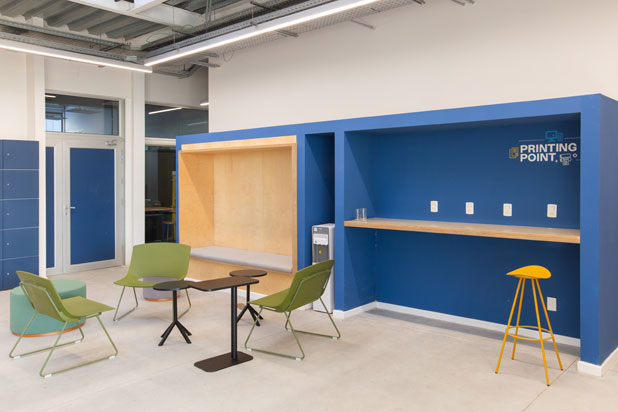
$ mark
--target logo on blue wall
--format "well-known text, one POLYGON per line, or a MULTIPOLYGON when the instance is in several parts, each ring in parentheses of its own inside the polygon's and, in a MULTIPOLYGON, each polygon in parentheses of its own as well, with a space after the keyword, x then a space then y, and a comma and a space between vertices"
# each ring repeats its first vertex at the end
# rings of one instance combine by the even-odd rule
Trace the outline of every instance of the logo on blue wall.
POLYGON ((553 163, 568 166, 574 162, 579 161, 579 143, 580 137, 570 137, 565 138, 563 133, 557 130, 549 130, 544 132, 544 139, 532 139, 520 140, 518 146, 509 147, 508 155, 509 159, 519 159, 520 163, 553 163))

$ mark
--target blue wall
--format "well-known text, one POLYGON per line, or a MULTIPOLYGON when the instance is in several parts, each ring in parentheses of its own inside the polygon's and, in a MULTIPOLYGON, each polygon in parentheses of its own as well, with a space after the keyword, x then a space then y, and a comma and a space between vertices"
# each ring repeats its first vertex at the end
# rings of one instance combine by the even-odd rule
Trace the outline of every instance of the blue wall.
POLYGON ((45 176, 46 182, 46 257, 47 260, 46 265, 47 268, 53 268, 55 264, 55 227, 54 204, 55 200, 54 195, 55 194, 54 187, 54 147, 46 147, 46 172, 45 176))
POLYGON ((336 309, 347 310, 377 300, 502 323, 506 322, 517 283, 504 274, 515 267, 530 264, 543 264, 553 272, 553 278, 541 283, 545 296, 558 297, 558 312, 549 313, 556 332, 569 336, 581 336, 581 360, 599 365, 618 344, 618 305, 612 297, 618 290, 618 236, 614 230, 618 224, 618 198, 615 191, 618 168, 612 161, 618 151, 616 135, 618 111, 616 103, 598 94, 574 97, 283 126, 178 137, 177 145, 200 142, 291 135, 298 135, 299 229, 299 262, 307 260, 309 236, 307 183, 310 178, 310 146, 302 136, 326 134, 334 136, 335 221, 336 225, 335 303, 336 309), (581 246, 540 242, 381 231, 344 227, 344 220, 353 219, 357 207, 367 207, 370 216, 376 216, 573 228, 581 229, 581 246), (508 157, 510 148, 529 140, 528 144, 548 142, 544 132, 559 131, 564 139, 580 143, 570 165, 522 163, 508 157), (546 203, 558 203, 558 219, 547 219, 546 203), (513 203, 513 218, 501 216, 501 203, 513 203), (475 201, 475 216, 464 215, 465 201, 475 201), (429 200, 440 201, 439 214, 429 214, 429 200))

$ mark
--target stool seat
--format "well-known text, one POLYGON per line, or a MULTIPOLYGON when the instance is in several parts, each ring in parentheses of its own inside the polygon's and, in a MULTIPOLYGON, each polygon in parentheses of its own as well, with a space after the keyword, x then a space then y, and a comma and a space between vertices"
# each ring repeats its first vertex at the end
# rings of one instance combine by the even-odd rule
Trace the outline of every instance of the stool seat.
POLYGON ((547 269, 541 266, 535 265, 528 265, 530 266, 525 266, 514 270, 506 274, 512 276, 531 279, 549 279, 551 276, 551 272, 547 269))
MULTIPOLYGON (((22 333, 29 320, 34 312, 28 298, 25 296, 22 288, 19 286, 11 290, 10 297, 10 328, 12 333, 17 336, 22 333)), ((35 318, 29 328, 26 337, 44 336, 58 334, 63 327, 63 323, 48 316, 38 314, 35 318)), ((63 299, 80 296, 86 298, 86 285, 83 281, 77 280, 59 279, 52 282, 59 296, 63 299)), ((68 324, 65 330, 67 332, 77 328, 85 323, 85 318, 78 322, 73 322, 68 324)))

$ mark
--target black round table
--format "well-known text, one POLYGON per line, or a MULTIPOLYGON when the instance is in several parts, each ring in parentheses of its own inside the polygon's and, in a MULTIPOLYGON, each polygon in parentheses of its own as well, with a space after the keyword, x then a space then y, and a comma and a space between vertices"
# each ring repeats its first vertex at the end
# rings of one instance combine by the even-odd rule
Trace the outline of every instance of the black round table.
POLYGON ((163 291, 172 291, 173 305, 173 321, 161 336, 162 338, 158 346, 162 346, 175 326, 177 327, 187 343, 190 344, 191 342, 189 338, 191 334, 187 328, 179 322, 177 314, 177 294, 179 290, 186 289, 193 284, 193 282, 183 281, 171 281, 167 282, 159 283, 153 287, 154 290, 163 291))
MULTIPOLYGON (((260 326, 258 315, 260 320, 263 319, 253 307, 249 304, 250 298, 250 285, 246 285, 246 305, 242 309, 240 313, 237 318, 237 323, 241 319, 245 312, 249 312, 255 322, 257 319, 256 326, 260 326)), ((267 275, 267 271, 256 269, 242 269, 229 272, 230 276, 236 276, 253 278, 260 277, 267 275)))

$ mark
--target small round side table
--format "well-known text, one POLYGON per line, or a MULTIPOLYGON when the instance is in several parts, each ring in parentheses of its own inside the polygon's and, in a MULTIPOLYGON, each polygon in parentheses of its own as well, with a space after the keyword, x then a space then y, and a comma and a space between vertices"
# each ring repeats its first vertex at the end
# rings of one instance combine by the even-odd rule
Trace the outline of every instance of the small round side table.
POLYGON ((187 289, 192 283, 187 281, 171 281, 169 282, 164 282, 154 285, 153 289, 160 291, 172 291, 173 305, 173 321, 161 336, 162 339, 158 345, 162 346, 175 326, 177 327, 185 340, 189 345, 191 342, 189 338, 191 334, 185 326, 179 322, 177 312, 177 295, 179 290, 187 289))
MULTIPOLYGON (((253 307, 249 304, 250 300, 250 285, 246 285, 246 304, 243 308, 239 314, 237 318, 238 323, 247 310, 253 318, 254 322, 257 320, 256 325, 260 326, 258 318, 261 320, 263 319, 253 307)), ((256 269, 242 269, 229 272, 230 276, 238 276, 254 278, 257 277, 262 277, 267 275, 267 271, 256 269)))

